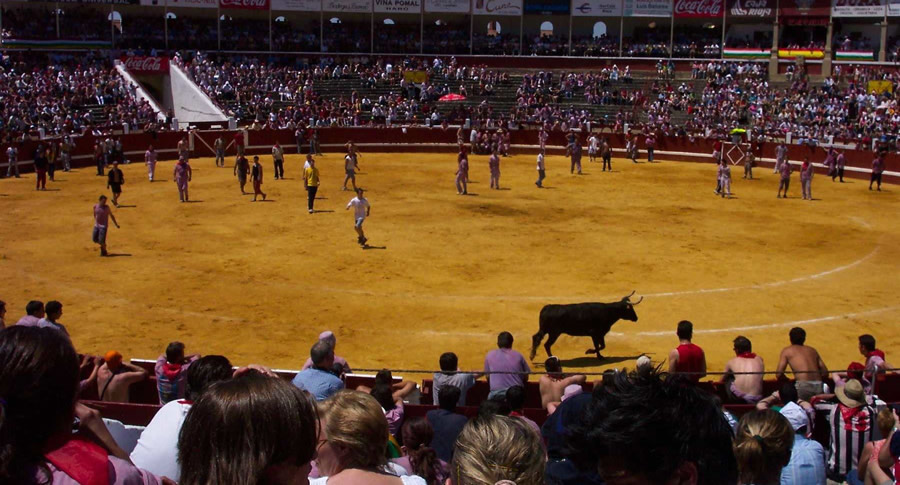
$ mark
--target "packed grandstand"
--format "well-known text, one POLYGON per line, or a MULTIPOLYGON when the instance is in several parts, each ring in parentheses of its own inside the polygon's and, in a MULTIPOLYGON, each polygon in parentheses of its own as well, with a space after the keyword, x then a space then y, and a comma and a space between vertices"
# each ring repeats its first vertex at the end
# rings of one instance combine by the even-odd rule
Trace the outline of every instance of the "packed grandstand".
MULTIPOLYGON (((146 134, 160 147, 160 158, 188 157, 180 142, 199 127, 235 136, 227 156, 241 156, 249 133, 288 137, 299 154, 321 136, 333 146, 344 146, 339 129, 404 130, 425 141, 424 129, 439 133, 437 148, 479 154, 543 151, 546 140, 561 152, 569 135, 597 133, 618 151, 666 147, 670 157, 721 158, 725 139, 774 163, 777 146, 808 150, 819 168, 830 169, 824 148, 839 148, 859 177, 874 175, 873 156, 897 178, 900 124, 900 34, 894 2, 870 4, 864 15, 814 3, 812 15, 768 1, 663 2, 659 5, 510 1, 519 14, 489 14, 482 1, 389 2, 393 11, 355 0, 340 1, 262 0, 145 0, 98 3, 3 1, 0 12, 0 176, 18 177, 50 159, 103 169, 113 161, 144 153, 146 134), (177 98, 180 89, 199 104, 186 107, 177 98), (605 9, 603 15, 578 15, 591 7, 605 9)), ((453 352, 434 353, 435 368, 424 377, 356 367, 336 354, 337 336, 325 329, 317 340, 303 343, 303 370, 274 372, 263 364, 234 368, 225 355, 192 355, 174 341, 154 360, 129 360, 113 350, 102 356, 78 354, 61 319, 61 302, 0 302, 0 483, 299 483, 507 485, 630 483, 767 484, 894 483, 900 472, 900 376, 889 362, 894 349, 880 349, 868 333, 848 344, 861 353, 860 362, 825 364, 799 328, 791 330, 776 367, 762 365, 745 337, 733 338, 735 360, 722 373, 707 368, 702 349, 691 343, 692 323, 678 323, 678 345, 666 359, 642 357, 633 368, 586 375, 564 369, 550 356, 539 373, 512 346, 513 336, 504 331, 484 346, 485 362, 464 373, 453 352)))

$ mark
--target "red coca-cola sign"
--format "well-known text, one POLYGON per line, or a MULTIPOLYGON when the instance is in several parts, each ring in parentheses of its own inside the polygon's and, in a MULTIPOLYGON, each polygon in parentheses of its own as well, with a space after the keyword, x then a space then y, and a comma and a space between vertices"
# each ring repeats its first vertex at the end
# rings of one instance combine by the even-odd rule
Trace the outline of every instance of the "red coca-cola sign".
POLYGON ((724 0, 676 0, 674 4, 674 17, 690 17, 709 18, 722 17, 724 10, 724 0))
POLYGON ((155 57, 147 56, 128 56, 121 59, 124 64, 127 71, 133 74, 165 74, 169 72, 169 58, 156 56, 155 57))
POLYGON ((219 7, 225 9, 241 9, 264 10, 269 10, 269 0, 219 0, 219 7))

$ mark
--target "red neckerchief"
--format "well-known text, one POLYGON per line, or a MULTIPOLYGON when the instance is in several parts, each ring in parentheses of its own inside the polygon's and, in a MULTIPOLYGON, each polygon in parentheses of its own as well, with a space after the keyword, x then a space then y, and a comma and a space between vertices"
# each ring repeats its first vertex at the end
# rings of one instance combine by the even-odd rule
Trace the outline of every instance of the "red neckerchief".
POLYGON ((525 416, 517 411, 511 411, 509 415, 511 417, 523 417, 525 416))
POLYGON ((883 360, 885 360, 885 355, 883 351, 878 349, 875 349, 867 354, 867 359, 872 357, 875 356, 879 357, 883 360))
POLYGON ((87 484, 109 484, 109 471, 108 454, 102 447, 82 437, 74 436, 60 446, 44 454, 47 460, 78 483, 87 484))
POLYGON ((865 406, 861 406, 854 408, 850 408, 840 403, 839 408, 843 422, 843 426, 845 430, 854 430, 858 432, 864 432, 869 430, 869 414, 865 406))
POLYGON ((163 367, 163 374, 167 379, 172 380, 176 379, 179 375, 184 364, 175 364, 166 362, 163 367))
POLYGON ((743 358, 752 359, 756 358, 756 354, 752 352, 745 352, 743 353, 739 353, 736 357, 743 358))

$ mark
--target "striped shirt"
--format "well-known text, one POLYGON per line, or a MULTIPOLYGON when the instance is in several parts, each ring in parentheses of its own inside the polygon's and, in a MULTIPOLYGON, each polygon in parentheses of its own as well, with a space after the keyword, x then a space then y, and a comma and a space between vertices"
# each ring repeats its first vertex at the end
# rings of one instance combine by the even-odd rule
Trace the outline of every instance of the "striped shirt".
POLYGON ((843 477, 852 469, 856 468, 858 460, 866 443, 872 440, 876 413, 873 407, 867 404, 858 408, 850 408, 838 402, 832 410, 829 417, 830 437, 830 447, 828 453, 828 470, 830 475, 843 477))

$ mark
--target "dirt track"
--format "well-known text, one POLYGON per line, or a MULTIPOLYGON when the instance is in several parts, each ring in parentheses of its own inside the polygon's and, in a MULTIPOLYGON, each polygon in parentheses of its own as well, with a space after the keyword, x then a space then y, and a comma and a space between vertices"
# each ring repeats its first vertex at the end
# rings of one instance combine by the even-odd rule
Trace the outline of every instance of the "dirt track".
MULTIPOLYGON (((307 214, 298 156, 288 156, 285 181, 273 181, 271 157, 263 157, 269 202, 250 203, 250 196, 241 196, 231 168, 215 169, 212 159, 195 159, 191 196, 198 202, 180 205, 171 176, 172 162, 158 164, 158 183, 148 184, 144 164, 124 166, 126 181, 121 208, 114 211, 123 229, 110 228, 110 251, 120 256, 102 259, 90 240, 91 208, 106 185, 90 168, 58 175, 49 192, 34 192, 33 177, 0 181, 2 236, 0 268, 6 279, 0 297, 8 303, 10 324, 22 315, 27 299, 60 300, 65 304, 63 319, 80 351, 98 354, 114 348, 129 357, 155 358, 170 340, 184 340, 190 352, 223 353, 235 363, 259 362, 282 368, 299 368, 318 332, 328 328, 338 334, 338 352, 357 368, 436 368, 439 353, 454 350, 463 368, 477 368, 501 329, 513 332, 518 350, 527 353, 542 304, 617 299, 635 290, 646 299, 637 307, 638 323, 619 322, 608 339, 603 366, 584 354, 590 339, 562 337, 553 348, 566 366, 594 369, 629 366, 642 351, 661 361, 677 342, 673 329, 681 318, 695 323, 695 342, 706 349, 710 370, 721 370, 737 333, 748 336, 771 370, 794 322, 802 322, 828 365, 837 370, 858 359, 856 335, 873 333, 892 361, 900 336, 898 188, 888 185, 882 193, 869 192, 861 180, 840 184, 820 175, 813 182, 814 202, 802 201, 796 173, 790 200, 775 199, 777 180, 770 170, 756 169, 758 180, 743 181, 740 167, 733 168, 735 200, 723 200, 713 195, 715 167, 704 164, 676 163, 636 164, 615 159, 613 174, 585 161, 586 176, 569 176, 567 159, 548 157, 547 189, 537 190, 533 155, 502 159, 501 191, 488 189, 487 156, 472 156, 470 196, 455 195, 455 154, 365 154, 358 182, 368 189, 373 213, 364 225, 373 248, 363 251, 356 243, 352 214, 344 209, 352 193, 341 192, 342 156, 319 157, 323 181, 315 215, 307 214)), ((541 348, 536 363, 546 356, 541 348)))

